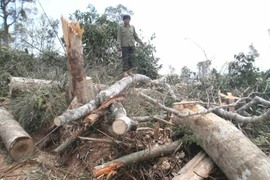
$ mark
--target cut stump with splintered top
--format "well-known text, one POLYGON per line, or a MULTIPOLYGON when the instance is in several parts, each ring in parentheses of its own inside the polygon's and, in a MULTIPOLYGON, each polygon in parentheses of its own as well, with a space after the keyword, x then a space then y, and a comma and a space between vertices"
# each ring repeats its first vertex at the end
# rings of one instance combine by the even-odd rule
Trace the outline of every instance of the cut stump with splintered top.
POLYGON ((62 15, 61 19, 64 39, 66 46, 67 63, 68 71, 68 78, 69 82, 68 97, 70 101, 76 96, 78 100, 78 102, 83 104, 87 103, 92 99, 93 99, 94 94, 93 87, 87 85, 87 82, 85 70, 85 64, 83 54, 82 38, 84 30, 80 27, 79 23, 74 23, 68 22, 62 15), (88 89, 91 88, 93 89, 88 89))
POLYGON ((5 108, 0 107, 0 136, 4 143, 10 157, 17 161, 19 161, 24 158, 28 157, 33 153, 34 149, 34 143, 32 139, 29 135, 20 125, 13 117, 5 108))

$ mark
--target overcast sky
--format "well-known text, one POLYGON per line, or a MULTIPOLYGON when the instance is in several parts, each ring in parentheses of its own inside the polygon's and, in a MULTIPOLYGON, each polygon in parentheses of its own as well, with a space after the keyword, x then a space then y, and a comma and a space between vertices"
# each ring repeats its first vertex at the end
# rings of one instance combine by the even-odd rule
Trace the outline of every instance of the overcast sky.
POLYGON ((52 17, 60 19, 61 14, 65 17, 77 10, 85 11, 88 4, 94 5, 99 13, 103 13, 106 7, 122 4, 135 13, 131 18, 131 22, 137 30, 141 29, 146 42, 154 32, 156 36, 154 44, 157 50, 156 56, 161 58, 160 63, 164 65, 160 73, 169 73, 169 64, 176 69, 176 73, 180 73, 180 70, 184 65, 196 71, 196 64, 200 61, 205 60, 204 53, 195 43, 205 50, 208 58, 212 60, 213 67, 221 71, 225 63, 233 60, 233 55, 242 52, 248 53, 248 46, 252 43, 259 52, 260 56, 255 65, 262 70, 270 69, 270 37, 268 33, 270 26, 270 18, 269 1, 265 0, 187 0, 169 0, 165 1, 143 0, 74 0, 40 0, 47 14, 52 17))

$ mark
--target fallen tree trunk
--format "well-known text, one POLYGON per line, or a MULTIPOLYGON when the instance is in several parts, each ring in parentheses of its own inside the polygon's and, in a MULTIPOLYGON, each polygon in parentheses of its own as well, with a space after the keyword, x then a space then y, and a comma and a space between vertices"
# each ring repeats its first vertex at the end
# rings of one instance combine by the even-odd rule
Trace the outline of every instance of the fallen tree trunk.
MULTIPOLYGON (((24 90, 40 88, 44 88, 45 87, 47 88, 56 87, 56 88, 62 84, 58 81, 48 80, 40 79, 36 79, 20 77, 10 77, 9 90, 10 95, 15 95, 21 91, 24 90)), ((94 84, 92 78, 87 76, 86 79, 86 84, 87 88, 90 92, 91 97, 96 97, 94 96, 100 92, 100 91, 105 89, 108 86, 101 84, 94 84), (93 90, 93 91, 91 90, 92 88, 93 90)))
POLYGON ((4 143, 10 157, 17 161, 21 160, 23 158, 27 157, 31 155, 34 149, 34 144, 32 139, 24 130, 16 120, 14 120, 13 116, 4 108, 0 107, 0 136, 4 143))
POLYGON ((70 109, 66 110, 63 114, 59 116, 54 119, 54 123, 56 126, 60 126, 64 124, 66 124, 73 120, 76 120, 84 116, 85 116, 90 113, 97 108, 96 104, 94 100, 91 100, 90 102, 84 105, 74 109, 70 109))
MULTIPOLYGON (((230 180, 244 179, 257 180, 255 179, 266 180, 270 179, 270 158, 267 156, 254 144, 240 131, 230 122, 223 119, 213 113, 209 113, 209 114, 193 116, 185 118, 173 117, 173 123, 183 125, 191 129, 196 137, 198 142, 207 153, 225 174, 230 180)), ((175 103, 175 108, 183 112, 192 112, 201 111, 205 109, 199 105, 193 106, 188 106, 186 107, 182 106, 178 107, 175 103)))
POLYGON ((78 108, 77 108, 70 110, 65 111, 63 114, 55 118, 54 121, 55 125, 59 126, 70 122, 71 121, 76 120, 89 114, 109 98, 111 98, 117 95, 130 84, 133 82, 145 81, 150 82, 151 80, 150 78, 144 75, 136 74, 132 77, 130 76, 123 78, 105 90, 100 91, 96 97, 95 100, 92 100, 88 103, 78 108))
POLYGON ((61 82, 49 80, 37 79, 28 78, 18 77, 11 77, 10 79, 9 90, 9 94, 11 95, 15 95, 19 92, 23 90, 31 89, 35 89, 45 87, 57 87, 61 84, 59 83, 61 82))
POLYGON ((191 160, 176 174, 179 174, 172 179, 173 180, 202 180, 206 178, 207 178, 211 171, 214 167, 215 164, 214 163, 205 152, 201 151, 191 160))
MULTIPOLYGON (((216 115, 211 113, 181 117, 181 114, 193 114, 197 112, 204 112, 205 110, 201 105, 189 105, 191 104, 183 105, 178 105, 175 102, 174 106, 175 110, 173 113, 178 116, 173 117, 172 123, 185 126, 193 131, 193 133, 197 139, 197 143, 201 145, 206 152, 225 174, 231 180, 245 179, 256 180, 256 179, 265 180, 270 179, 270 158, 267 156, 254 144, 240 131, 230 122, 223 119, 216 115)), ((150 102, 167 111, 169 108, 161 104, 156 99, 150 102)), ((141 96, 146 97, 146 95, 141 96)), ((146 99, 150 100, 151 98, 146 99)))
POLYGON ((114 172, 121 167, 124 166, 139 162, 144 161, 169 154, 175 151, 178 147, 179 146, 183 143, 179 140, 174 142, 163 145, 156 146, 150 149, 148 149, 133 153, 120 158, 114 160, 103 164, 98 166, 95 166, 92 171, 94 176, 94 177, 98 177, 102 175, 107 175, 113 172, 114 172))
POLYGON ((110 105, 119 101, 123 101, 125 96, 122 94, 120 94, 116 96, 105 101, 99 108, 94 111, 88 116, 84 119, 83 124, 84 124, 83 127, 78 130, 74 133, 73 133, 71 137, 70 137, 63 143, 55 149, 55 152, 60 153, 64 151, 67 147, 76 141, 78 137, 84 134, 88 128, 92 125, 99 119, 107 113, 107 110, 110 105))
POLYGON ((135 131, 137 128, 138 122, 134 121, 128 117, 126 111, 123 106, 119 101, 118 103, 114 103, 110 106, 110 110, 112 113, 113 118, 114 116, 114 121, 112 124, 112 129, 114 133, 118 135, 122 135, 131 130, 131 131, 135 131))

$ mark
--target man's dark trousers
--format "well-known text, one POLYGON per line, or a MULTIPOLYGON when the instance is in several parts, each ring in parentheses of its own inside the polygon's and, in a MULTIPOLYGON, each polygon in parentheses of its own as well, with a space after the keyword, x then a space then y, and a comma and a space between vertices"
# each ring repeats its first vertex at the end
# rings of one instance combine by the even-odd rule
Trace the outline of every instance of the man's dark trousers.
POLYGON ((133 46, 129 47, 122 47, 122 58, 123 68, 123 72, 126 72, 135 67, 134 51, 135 47, 131 47, 133 46))

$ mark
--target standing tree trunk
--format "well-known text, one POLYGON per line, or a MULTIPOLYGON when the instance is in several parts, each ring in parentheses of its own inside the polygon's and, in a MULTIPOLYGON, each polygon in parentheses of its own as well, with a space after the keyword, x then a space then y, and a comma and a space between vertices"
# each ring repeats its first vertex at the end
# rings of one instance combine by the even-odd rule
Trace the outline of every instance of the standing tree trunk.
POLYGON ((9 155, 15 160, 20 160, 25 157, 27 157, 31 155, 34 149, 34 144, 32 139, 24 130, 16 120, 14 120, 13 116, 4 108, 0 107, 0 136, 4 143, 9 155))
MULTIPOLYGON (((179 124, 187 127, 191 129, 196 137, 198 142, 211 158, 219 167, 225 174, 230 180, 242 180, 246 179, 251 180, 270 180, 270 158, 267 156, 254 144, 240 131, 230 122, 223 119, 216 115, 212 113, 197 115, 192 116, 179 118, 180 117, 173 117, 173 124, 179 124)), ((184 105, 178 105, 175 103, 173 107, 182 113, 202 112, 206 109, 198 105, 194 106, 190 105, 182 106, 184 105)))
POLYGON ((62 23, 63 33, 66 46, 67 60, 68 58, 67 65, 69 73, 69 84, 68 97, 70 101, 76 96, 78 100, 79 103, 83 104, 88 103, 91 99, 95 98, 93 96, 93 89, 87 89, 86 80, 85 68, 84 67, 85 65, 83 56, 82 37, 84 30, 80 28, 79 24, 77 23, 70 23, 62 17, 61 19, 62 23))

